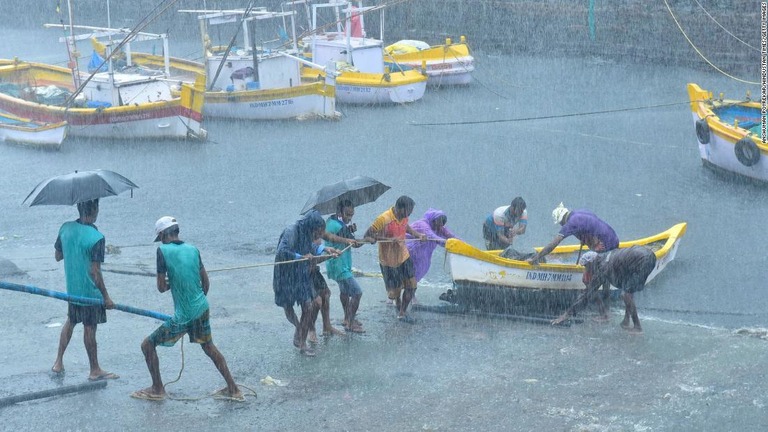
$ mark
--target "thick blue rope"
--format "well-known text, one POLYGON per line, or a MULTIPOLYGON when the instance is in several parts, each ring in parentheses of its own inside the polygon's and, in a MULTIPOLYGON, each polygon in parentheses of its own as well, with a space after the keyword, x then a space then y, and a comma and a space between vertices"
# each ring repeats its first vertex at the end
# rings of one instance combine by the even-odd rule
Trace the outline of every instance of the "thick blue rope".
MULTIPOLYGON (((0 289, 22 292, 50 297, 62 300, 94 305, 103 305, 103 300, 98 299, 73 296, 63 292, 48 290, 33 286, 16 284, 7 282, 0 281, 0 289)), ((154 311, 146 310, 124 305, 116 304, 114 309, 129 313, 154 318, 163 321, 171 320, 171 316, 154 311)))

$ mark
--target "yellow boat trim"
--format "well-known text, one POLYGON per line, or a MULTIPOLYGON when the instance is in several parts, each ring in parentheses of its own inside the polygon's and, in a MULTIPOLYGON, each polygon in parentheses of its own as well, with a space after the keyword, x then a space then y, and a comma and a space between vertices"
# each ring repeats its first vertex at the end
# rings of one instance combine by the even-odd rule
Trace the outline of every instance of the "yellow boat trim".
POLYGON ((764 144, 758 136, 744 129, 725 123, 714 113, 713 108, 728 105, 738 105, 746 107, 760 109, 760 104, 757 102, 748 102, 732 100, 726 100, 718 101, 713 99, 712 93, 702 89, 696 83, 688 83, 687 90, 689 95, 691 111, 701 119, 705 118, 711 132, 730 142, 735 143, 743 138, 748 137, 756 144, 761 153, 768 154, 768 145, 764 144))
POLYGON ((393 59, 398 62, 420 62, 424 60, 430 62, 439 62, 458 59, 470 56, 468 44, 459 43, 457 44, 432 46, 431 48, 411 53, 395 54, 385 54, 384 61, 390 61, 393 59))
MULTIPOLYGON (((345 71, 340 73, 336 80, 337 85, 376 87, 386 88, 403 86, 404 85, 421 83, 426 81, 427 77, 420 72, 413 70, 402 72, 397 72, 381 74, 373 73, 351 72, 345 71)), ((325 79, 325 73, 305 66, 302 70, 302 80, 309 81, 321 81, 325 79)))
MULTIPOLYGON (((544 263, 534 266, 523 261, 508 259, 500 256, 501 250, 491 251, 484 251, 457 239, 448 239, 445 248, 447 252, 468 257, 500 266, 524 269, 547 269, 583 273, 583 267, 575 264, 548 264, 544 263)), ((665 240, 664 246, 655 252, 657 259, 661 259, 669 253, 674 245, 685 233, 687 229, 687 223, 682 222, 661 233, 648 237, 620 243, 619 248, 626 248, 636 245, 645 245, 665 240)), ((580 245, 566 245, 555 248, 551 254, 571 254, 578 251, 580 245)), ((543 247, 536 247, 539 252, 543 247)))
POLYGON ((304 84, 289 88, 282 89, 262 90, 249 90, 233 92, 218 91, 205 93, 206 101, 210 103, 241 102, 243 103, 293 98, 305 96, 317 95, 327 97, 335 97, 335 87, 321 82, 304 84))

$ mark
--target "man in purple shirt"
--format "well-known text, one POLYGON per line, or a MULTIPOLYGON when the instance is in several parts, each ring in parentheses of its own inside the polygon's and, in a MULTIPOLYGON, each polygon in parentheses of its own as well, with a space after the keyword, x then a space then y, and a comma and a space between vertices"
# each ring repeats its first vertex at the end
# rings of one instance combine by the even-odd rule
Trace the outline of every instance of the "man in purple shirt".
MULTIPOLYGON (((590 211, 585 209, 570 211, 561 202, 558 207, 553 210, 552 216, 555 223, 562 226, 559 232, 551 242, 535 255, 527 260, 528 263, 535 265, 553 250, 567 237, 572 235, 579 239, 581 246, 585 245, 591 250, 598 253, 606 252, 619 248, 619 239, 613 228, 590 211)), ((601 297, 597 296, 596 301, 600 315, 599 320, 604 322, 609 319, 601 297)), ((607 298, 611 283, 603 283, 603 297, 607 298)))
POLYGON ((589 210, 578 210, 570 211, 561 204, 553 210, 553 221, 563 227, 551 242, 535 255, 526 261, 532 264, 538 264, 539 260, 547 255, 553 250, 567 237, 572 235, 579 239, 582 245, 586 245, 591 250, 597 252, 606 252, 618 248, 619 240, 614 230, 606 223, 589 210))

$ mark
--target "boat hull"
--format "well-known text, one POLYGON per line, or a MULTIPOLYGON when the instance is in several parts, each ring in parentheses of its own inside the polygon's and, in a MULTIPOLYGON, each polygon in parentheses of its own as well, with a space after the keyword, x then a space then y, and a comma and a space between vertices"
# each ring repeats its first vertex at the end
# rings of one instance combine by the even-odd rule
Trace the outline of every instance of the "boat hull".
POLYGON ((472 79, 471 73, 475 70, 474 59, 469 53, 469 49, 466 43, 449 44, 434 46, 427 49, 414 52, 398 54, 394 52, 385 55, 385 60, 392 71, 398 70, 398 66, 418 70, 424 68, 428 78, 427 86, 436 86, 468 85, 472 79))
POLYGON ((0 114, 0 141, 9 142, 22 145, 53 150, 58 150, 66 137, 68 130, 68 126, 66 122, 50 124, 40 124, 21 119, 11 116, 0 114))
POLYGON ((700 157, 704 165, 717 171, 749 178, 761 182, 768 182, 768 146, 762 143, 755 133, 747 129, 728 123, 716 113, 719 109, 727 107, 741 107, 746 110, 754 111, 759 122, 759 106, 756 102, 730 101, 726 100, 720 101, 714 100, 711 92, 703 90, 697 85, 692 83, 687 85, 691 104, 692 118, 695 131, 698 126, 700 131, 696 135, 700 157), (751 141, 759 153, 759 157, 747 162, 740 160, 737 154, 737 144, 742 140, 751 141), (704 128, 701 122, 707 122, 704 128), (701 129, 707 129, 703 133, 701 129))
MULTIPOLYGON (((503 258, 499 255, 501 251, 482 251, 456 239, 450 239, 446 244, 451 275, 459 303, 481 309, 546 308, 556 308, 567 307, 585 287, 582 281, 584 267, 573 264, 577 261, 579 253, 577 245, 557 247, 547 258, 547 263, 534 266, 526 262, 503 258)), ((686 231, 686 223, 681 223, 658 235, 634 241, 620 243, 620 249, 636 245, 645 245, 653 248, 657 258, 656 266, 645 283, 654 279, 675 258, 680 240, 686 231)))
MULTIPOLYGON (((205 138, 205 130, 201 128, 203 99, 202 82, 195 86, 189 85, 182 85, 179 97, 169 100, 101 108, 68 108, 61 106, 43 104, 6 94, 0 93, 0 109, 21 117, 40 122, 53 123, 67 122, 69 126, 68 135, 89 138, 112 139, 169 139, 205 138)), ((37 63, 6 61, 0 61, 0 82, 17 84, 23 88, 33 82, 38 86, 53 85, 73 91, 71 71, 55 66, 37 63)))
MULTIPOLYGON (((398 104, 414 102, 422 98, 426 90, 427 79, 419 71, 409 71, 384 74, 341 71, 336 80, 336 101, 340 103, 361 105, 376 104, 398 104)), ((301 78, 306 81, 323 80, 324 75, 313 69, 306 68, 301 78)))
POLYGON ((339 114, 335 108, 335 89, 333 85, 317 82, 284 89, 266 90, 250 90, 227 92, 206 92, 206 101, 203 108, 203 112, 206 117, 243 119, 248 120, 276 120, 318 118, 338 118, 339 114))

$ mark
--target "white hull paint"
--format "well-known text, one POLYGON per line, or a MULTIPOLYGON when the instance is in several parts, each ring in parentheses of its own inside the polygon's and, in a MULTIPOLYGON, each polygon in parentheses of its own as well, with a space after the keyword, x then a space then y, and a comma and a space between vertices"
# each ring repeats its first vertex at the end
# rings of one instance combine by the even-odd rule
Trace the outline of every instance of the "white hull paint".
POLYGON ((426 89, 426 81, 395 86, 388 87, 340 84, 337 80, 336 87, 336 98, 339 103, 354 104, 397 104, 414 102, 422 98, 426 89))
MULTIPOLYGON (((335 109, 335 98, 318 95, 306 95, 300 96, 266 100, 242 102, 235 101, 227 102, 220 102, 208 100, 203 106, 203 113, 204 117, 227 118, 250 120, 280 120, 311 117, 334 118, 340 115, 335 109)), ((238 98, 234 94, 232 98, 238 98)))
POLYGON ((15 127, 4 125, 0 123, 0 141, 10 142, 30 146, 55 150, 59 148, 61 144, 67 135, 68 125, 64 123, 54 127, 45 128, 39 127, 35 128, 15 127))
POLYGON ((207 133, 200 123, 192 119, 177 116, 169 117, 130 121, 118 123, 70 126, 69 135, 87 138, 112 139, 171 139, 204 138, 207 133))
MULTIPOLYGON (((747 167, 736 158, 735 147, 735 142, 725 138, 713 130, 710 135, 710 142, 707 144, 703 144, 697 140, 701 159, 704 163, 708 163, 723 170, 766 182, 768 182, 768 158, 763 154, 755 165, 747 167)), ((699 116, 695 113, 692 114, 694 125, 699 120, 699 116)))

